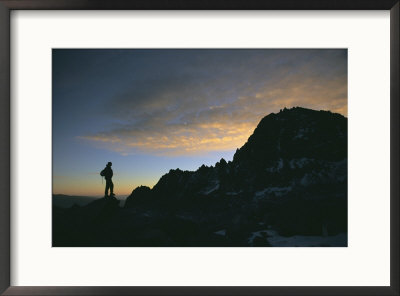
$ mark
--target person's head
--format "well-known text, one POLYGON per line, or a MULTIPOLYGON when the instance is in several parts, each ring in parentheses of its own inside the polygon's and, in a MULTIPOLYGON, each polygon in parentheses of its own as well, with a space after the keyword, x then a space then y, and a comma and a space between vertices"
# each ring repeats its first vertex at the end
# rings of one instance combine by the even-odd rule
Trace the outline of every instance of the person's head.
POLYGON ((109 162, 108 161, 107 166, 112 166, 112 164, 113 163, 109 162))

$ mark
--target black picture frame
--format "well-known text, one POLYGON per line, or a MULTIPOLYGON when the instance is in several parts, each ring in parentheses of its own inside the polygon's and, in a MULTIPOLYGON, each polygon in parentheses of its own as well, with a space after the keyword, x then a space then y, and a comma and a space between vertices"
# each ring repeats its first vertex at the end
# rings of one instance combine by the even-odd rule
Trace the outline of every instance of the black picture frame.
POLYGON ((251 0, 243 1, 229 0, 141 0, 135 1, 109 0, 0 0, 0 158, 1 170, 0 177, 0 291, 1 295, 399 295, 399 119, 400 115, 399 104, 399 0, 267 0, 263 1, 251 0), (390 226, 390 286, 386 287, 365 286, 353 287, 282 286, 250 287, 139 287, 105 287, 101 286, 89 287, 36 286, 32 287, 10 286, 10 130, 10 11, 23 9, 68 10, 83 9, 87 10, 114 9, 153 10, 151 9, 168 10, 284 10, 390 10, 390 103, 391 107, 390 114, 390 160, 390 187, 390 213, 391 217, 390 226))

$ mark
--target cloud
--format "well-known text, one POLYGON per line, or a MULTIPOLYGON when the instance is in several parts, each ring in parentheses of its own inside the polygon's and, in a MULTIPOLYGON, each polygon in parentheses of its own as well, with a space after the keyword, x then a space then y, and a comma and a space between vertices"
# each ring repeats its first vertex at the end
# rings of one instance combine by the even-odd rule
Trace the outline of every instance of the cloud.
POLYGON ((168 155, 172 156, 179 155, 198 155, 213 151, 228 151, 241 146, 248 138, 254 128, 254 123, 237 123, 233 125, 224 123, 218 123, 214 122, 209 124, 173 125, 161 127, 157 130, 147 132, 133 131, 129 132, 117 130, 111 132, 118 134, 119 141, 115 141, 114 137, 107 134, 80 137, 83 139, 102 144, 101 147, 115 151, 125 155, 132 153, 147 153, 159 155, 168 155))
POLYGON ((109 119, 99 132, 83 135, 78 138, 91 142, 100 148, 115 151, 124 155, 142 153, 161 155, 196 155, 216 151, 228 151, 241 147, 251 134, 262 117, 281 108, 297 106, 329 110, 347 115, 347 52, 343 50, 269 50, 265 51, 228 51, 224 53, 194 51, 192 55, 185 53, 184 58, 178 55, 162 64, 152 64, 152 70, 145 69, 142 76, 136 78, 131 85, 114 96, 103 107, 109 119))

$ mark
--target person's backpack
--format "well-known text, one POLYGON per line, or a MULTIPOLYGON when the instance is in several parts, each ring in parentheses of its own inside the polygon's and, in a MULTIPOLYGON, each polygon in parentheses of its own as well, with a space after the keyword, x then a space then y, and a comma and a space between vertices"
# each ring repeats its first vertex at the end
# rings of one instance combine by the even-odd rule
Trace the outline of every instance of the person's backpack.
POLYGON ((100 176, 104 177, 105 175, 105 169, 104 169, 100 172, 100 176))

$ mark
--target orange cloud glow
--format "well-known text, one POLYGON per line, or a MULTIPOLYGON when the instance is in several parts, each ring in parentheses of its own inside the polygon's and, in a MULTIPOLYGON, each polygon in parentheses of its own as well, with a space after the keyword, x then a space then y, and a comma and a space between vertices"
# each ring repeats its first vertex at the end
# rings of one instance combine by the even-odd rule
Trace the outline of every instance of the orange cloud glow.
MULTIPOLYGON (((150 88, 137 94, 137 91, 133 90, 118 98, 110 108, 118 122, 109 130, 80 137, 100 147, 126 155, 140 153, 171 156, 182 155, 197 155, 215 151, 233 150, 242 146, 246 141, 262 118, 272 112, 277 112, 285 107, 289 108, 297 106, 319 110, 329 110, 347 116, 347 69, 345 55, 339 56, 337 52, 317 51, 307 56, 306 52, 298 51, 291 55, 280 56, 279 52, 261 61, 248 61, 253 67, 239 65, 214 77, 210 69, 211 79, 200 80, 184 77, 180 79, 155 82, 160 88, 150 88)), ((215 68, 214 72, 222 71, 215 68)))

